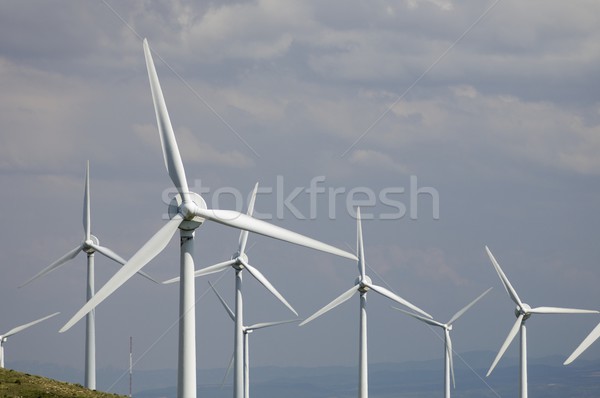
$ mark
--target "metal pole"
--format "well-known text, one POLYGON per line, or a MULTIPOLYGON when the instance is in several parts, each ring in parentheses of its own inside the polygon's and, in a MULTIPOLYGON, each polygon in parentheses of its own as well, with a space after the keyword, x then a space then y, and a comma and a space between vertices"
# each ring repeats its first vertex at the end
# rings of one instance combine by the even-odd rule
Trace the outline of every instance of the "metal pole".
POLYGON ((234 379, 233 398, 243 398, 244 389, 243 388, 244 381, 243 364, 243 309, 242 286, 242 269, 236 269, 236 287, 235 308, 234 353, 234 379))
POLYGON ((367 304, 366 292, 361 292, 360 297, 360 327, 359 350, 359 371, 358 398, 368 398, 368 363, 367 340, 367 323, 366 302, 367 304))
MULTIPOLYGON (((96 390, 95 349, 95 310, 91 310, 86 316, 86 336, 85 359, 85 387, 91 390, 96 390)), ((87 285, 86 296, 88 301, 92 298, 95 293, 94 280, 94 253, 88 253, 87 258, 87 285)))
POLYGON ((196 398, 196 358, 195 313, 195 296, 194 263, 193 256, 194 250, 194 231, 180 230, 181 257, 180 264, 180 301, 179 340, 178 363, 178 381, 177 394, 178 398, 196 398))

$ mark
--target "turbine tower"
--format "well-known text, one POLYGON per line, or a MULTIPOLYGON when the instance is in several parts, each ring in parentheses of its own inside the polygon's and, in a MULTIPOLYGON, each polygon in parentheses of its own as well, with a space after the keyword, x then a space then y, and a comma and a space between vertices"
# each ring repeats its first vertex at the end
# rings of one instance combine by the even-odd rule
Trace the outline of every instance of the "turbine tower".
POLYGON ((185 172, 147 40, 144 39, 143 46, 159 133, 166 169, 178 193, 169 206, 170 220, 141 247, 131 258, 63 327, 60 331, 64 332, 103 301, 164 249, 178 229, 180 230, 180 284, 178 373, 177 394, 179 398, 196 398, 195 303, 194 270, 194 231, 206 220, 245 230, 355 260, 355 256, 348 252, 235 211, 208 209, 205 202, 200 195, 189 191, 185 172))
POLYGON ((360 212, 360 208, 357 208, 357 246, 359 275, 355 281, 355 285, 305 320, 299 325, 302 326, 308 323, 351 298, 356 292, 360 292, 360 321, 359 344, 359 371, 358 398, 368 398, 368 368, 367 345, 367 314, 366 310, 367 292, 371 290, 392 300, 400 304, 431 318, 429 314, 387 289, 372 283, 371 279, 366 274, 361 222, 360 212))
POLYGON ((453 362, 453 348, 450 336, 450 332, 453 328, 453 323, 458 319, 471 307, 490 291, 493 288, 489 288, 483 293, 456 313, 455 313, 447 323, 443 323, 435 320, 426 318, 417 314, 412 313, 396 307, 391 307, 406 314, 429 325, 439 327, 444 330, 445 341, 444 384, 445 398, 450 398, 451 394, 450 383, 450 379, 452 379, 452 385, 455 389, 455 382, 453 362))
MULTIPOLYGON (((245 341, 247 334, 244 330, 243 319, 242 272, 245 269, 260 283, 297 316, 297 312, 259 270, 249 264, 246 250, 248 235, 248 230, 242 230, 239 237, 237 250, 232 256, 230 260, 213 265, 199 270, 194 273, 195 277, 206 275, 222 271, 231 267, 235 270, 235 291, 234 338, 234 398, 241 398, 244 394, 243 388, 245 375, 243 360, 245 341)), ((251 195, 246 215, 252 216, 258 187, 258 183, 255 185, 251 195)), ((179 277, 162 282, 166 284, 180 281, 179 277)))
POLYGON ((571 363, 576 359, 591 345, 600 337, 600 322, 588 335, 573 352, 565 361, 563 364, 567 365, 571 363))
MULTIPOLYGON (((301 321, 298 319, 294 319, 290 320, 258 323, 248 326, 242 326, 243 340, 243 367, 244 371, 243 378, 243 398, 249 398, 249 343, 248 338, 249 334, 256 330, 262 329, 289 323, 297 322, 301 321)), ((215 288, 209 280, 209 285, 218 298, 231 320, 235 323, 236 319, 236 316, 229 306, 215 288)), ((227 369, 225 377, 226 377, 235 360, 235 353, 234 353, 227 369)))
MULTIPOLYGON (((125 264, 127 261, 110 249, 100 245, 97 237, 91 234, 90 190, 89 173, 89 160, 86 165, 83 211, 84 240, 79 245, 57 260, 18 287, 22 287, 60 267, 75 257, 81 252, 87 253, 87 278, 86 299, 88 302, 94 294, 95 287, 94 284, 94 254, 97 252, 120 264, 125 264)), ((96 371, 95 348, 95 312, 91 311, 86 318, 85 359, 85 379, 84 383, 85 387, 92 390, 96 390, 96 371)), ((159 283, 144 272, 138 272, 143 276, 156 283, 159 283)))
POLYGON ((4 345, 9 337, 18 333, 34 325, 43 321, 59 314, 59 312, 55 313, 31 322, 14 328, 5 333, 0 334, 0 368, 4 368, 4 345))
POLYGON ((527 398, 528 393, 527 376, 527 348, 526 329, 525 322, 534 314, 574 314, 597 313, 599 311, 554 307, 540 307, 532 308, 527 304, 521 301, 517 293, 500 267, 498 263, 487 246, 485 246, 486 251, 508 295, 516 305, 515 314, 517 319, 506 338, 486 375, 489 376, 492 372, 508 347, 520 330, 520 398, 527 398))

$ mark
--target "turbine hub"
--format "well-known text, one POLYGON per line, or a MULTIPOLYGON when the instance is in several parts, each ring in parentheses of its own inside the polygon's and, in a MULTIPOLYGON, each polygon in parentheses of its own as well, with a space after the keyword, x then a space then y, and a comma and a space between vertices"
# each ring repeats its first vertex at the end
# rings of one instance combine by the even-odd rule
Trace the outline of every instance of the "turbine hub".
POLYGON ((523 302, 522 307, 517 306, 515 309, 515 313, 516 317, 523 315, 523 320, 524 320, 528 319, 531 315, 532 314, 528 311, 532 308, 527 304, 523 302))
POLYGON ((244 267, 241 261, 242 260, 246 262, 248 261, 248 256, 244 253, 240 254, 239 252, 235 252, 232 257, 231 259, 236 261, 237 262, 233 264, 233 267, 237 270, 242 270, 244 267))
POLYGON ((362 293, 366 293, 369 289, 368 285, 372 283, 372 281, 370 277, 366 275, 365 275, 364 279, 360 276, 357 277, 355 281, 355 285, 359 285, 359 291, 362 293))
POLYGON ((203 209, 207 208, 205 201, 201 196, 191 191, 189 195, 191 199, 192 203, 183 204, 182 198, 179 194, 175 195, 171 201, 168 208, 168 215, 170 220, 180 212, 184 218, 179 227, 181 230, 192 231, 199 227, 204 222, 203 218, 195 216, 194 211, 196 207, 203 209))
POLYGON ((83 251, 87 253, 87 254, 91 254, 95 252, 95 249, 91 246, 94 245, 99 245, 99 242, 98 238, 93 235, 90 235, 90 239, 83 242, 83 251))

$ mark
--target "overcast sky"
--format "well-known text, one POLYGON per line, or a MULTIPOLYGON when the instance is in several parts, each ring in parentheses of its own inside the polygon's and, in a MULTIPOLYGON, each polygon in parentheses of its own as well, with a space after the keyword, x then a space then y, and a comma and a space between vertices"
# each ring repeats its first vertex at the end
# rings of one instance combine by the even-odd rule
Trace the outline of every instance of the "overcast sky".
MULTIPOLYGON (((125 3, 110 1, 0 2, 0 168, 1 224, 0 332, 58 310, 63 314, 10 339, 6 346, 6 361, 29 360, 83 367, 84 321, 62 335, 57 330, 83 305, 85 297, 85 257, 83 253, 55 272, 21 289, 16 287, 82 241, 81 221, 85 162, 91 160, 92 231, 102 244, 129 258, 163 225, 171 184, 164 167, 142 49, 142 38, 148 37, 191 187, 222 208, 245 207, 245 197, 257 180, 262 186, 255 210, 271 222, 352 251, 356 241, 353 204, 363 204, 365 251, 371 277, 443 321, 490 286, 495 289, 455 325, 453 336, 455 351, 498 350, 515 319, 513 307, 483 249, 488 244, 522 299, 532 305, 600 308, 600 246, 597 241, 600 218, 600 4, 596 1, 466 1, 434 0, 380 1, 266 1, 201 3, 141 1, 125 3), (311 181, 324 192, 309 196, 311 181)), ((139 369, 176 368, 177 326, 178 287, 156 285, 135 277, 97 308, 97 366, 127 367, 129 335, 134 337, 139 369)), ((249 257, 305 318, 353 285, 358 271, 354 262, 251 234, 249 257)), ((252 365, 308 366, 357 364, 358 298, 353 299, 301 329, 292 324, 256 333, 252 340, 252 365)), ((369 352, 371 362, 443 358, 442 342, 423 325, 390 309, 390 301, 370 293, 369 298, 369 352)), ((233 326, 208 288, 207 277, 197 280, 198 368, 225 367, 232 349, 233 326)), ((598 316, 535 316, 529 320, 529 356, 559 355, 566 358, 599 320, 598 316)), ((197 230, 196 268, 228 259, 236 249, 238 231, 208 223, 197 230)), ((246 319, 248 323, 291 318, 292 314, 257 283, 245 277, 246 319)), ((178 276, 178 238, 144 269, 160 280, 178 276)), ((118 267, 96 254, 97 287, 105 283, 118 267)), ((209 277, 232 303, 234 278, 231 272, 209 277)), ((600 359, 600 342, 581 358, 600 359)), ((517 356, 516 342, 506 356, 517 356)))

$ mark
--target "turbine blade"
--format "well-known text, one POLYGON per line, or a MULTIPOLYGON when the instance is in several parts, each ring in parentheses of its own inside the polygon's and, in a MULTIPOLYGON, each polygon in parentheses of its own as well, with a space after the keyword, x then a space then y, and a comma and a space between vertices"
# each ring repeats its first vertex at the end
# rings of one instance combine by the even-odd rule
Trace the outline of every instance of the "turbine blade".
POLYGON ((357 251, 358 263, 359 273, 361 276, 362 280, 365 280, 366 271, 365 268, 366 267, 364 255, 364 250, 362 230, 361 219, 360 207, 357 207, 357 251))
POLYGON ((287 307, 297 316, 299 315, 296 311, 270 282, 266 278, 259 270, 249 264, 244 260, 240 259, 246 270, 256 279, 268 290, 287 307))
POLYGON ((12 329, 6 333, 1 336, 5 338, 9 337, 26 329, 32 326, 45 320, 60 314, 60 312, 57 312, 52 314, 36 320, 20 326, 18 326, 12 329))
POLYGON ((210 281, 208 281, 208 283, 213 291, 216 295, 224 308, 231 319, 231 320, 235 322, 235 314, 227 304, 220 294, 218 292, 210 281))
POLYGON ((537 307, 529 310, 530 313, 543 314, 585 314, 598 313, 600 312, 595 310, 575 309, 570 308, 550 307, 537 307))
POLYGON ((432 318, 432 316, 426 312, 404 299, 397 295, 391 291, 383 287, 377 285, 371 284, 366 284, 369 288, 382 295, 386 297, 419 313, 424 315, 429 318, 432 318))
POLYGON ((152 96, 159 132, 165 165, 169 175, 172 181, 182 198, 183 203, 187 203, 191 201, 184 168, 164 98, 149 46, 147 40, 144 38, 143 45, 146 63, 151 88, 152 96))
POLYGON ((320 316, 339 305, 351 298, 354 294, 360 287, 360 285, 355 285, 350 289, 343 293, 328 304, 309 317, 299 324, 300 327, 310 322, 320 316))
POLYGON ((488 289, 475 299, 456 313, 452 317, 447 323, 449 325, 453 324, 453 322, 460 318, 463 314, 482 298, 491 290, 492 290, 492 287, 488 289))
POLYGON ((90 199, 89 176, 89 161, 88 159, 86 166, 85 186, 84 193, 83 216, 83 224, 85 235, 85 240, 90 240, 91 236, 90 205, 90 199))
MULTIPOLYGON (((95 251, 116 262, 122 265, 124 265, 128 262, 109 248, 91 243, 90 245, 95 251)), ((150 276, 150 275, 145 272, 140 270, 136 273, 155 283, 159 284, 161 283, 150 276)))
POLYGON ((511 343, 519 331, 520 326, 523 319, 523 314, 520 314, 517 319, 510 331, 507 337, 503 343, 500 349, 491 366, 486 375, 487 378, 492 372, 503 355, 508 347, 511 343))
POLYGON ((445 327, 446 347, 447 353, 449 360, 449 364, 450 370, 453 386, 454 389, 455 387, 455 379, 453 361, 453 353, 452 342, 450 336, 449 330, 445 327))
MULTIPOLYGON (((194 272, 194 277, 205 276, 214 273, 220 272, 226 269, 230 266, 236 263, 237 259, 229 260, 203 268, 194 272)), ((181 281, 179 276, 162 282, 164 284, 169 284, 181 281)))
POLYGON ((252 331, 256 330, 284 324, 300 322, 300 319, 294 319, 290 320, 280 321, 270 322, 266 322, 254 324, 245 328, 248 331, 252 331))
POLYGON ((235 354, 233 352, 230 359, 230 360, 221 384, 221 388, 223 387, 230 372, 233 366, 235 354))
POLYGON ((60 330, 61 333, 69 329, 78 321, 103 301, 122 285, 164 249, 171 239, 177 230, 183 218, 181 214, 177 214, 168 222, 138 250, 124 266, 118 271, 113 276, 65 325, 60 330))
POLYGON ((440 322, 425 317, 408 311, 402 309, 394 306, 392 306, 392 308, 405 314, 414 318, 430 325, 445 328, 445 325, 440 322))
POLYGON ((236 211, 211 209, 203 209, 196 207, 194 215, 232 227, 242 229, 251 232, 314 249, 357 261, 357 257, 350 253, 319 241, 257 219, 236 211))
POLYGON ((89 246, 93 248, 96 252, 98 252, 108 258, 122 265, 126 264, 127 260, 124 259, 109 248, 91 243, 89 246))
POLYGON ((506 276, 498 263, 488 247, 485 246, 486 251, 496 271, 500 278, 502 283, 510 298, 521 308, 523 304, 515 290, 506 276))
POLYGON ((47 274, 63 265, 70 260, 77 256, 78 253, 83 249, 83 245, 81 244, 67 253, 63 256, 48 266, 28 280, 18 287, 20 288, 47 274))
MULTIPOLYGON (((239 247, 238 251, 239 255, 245 253, 245 250, 249 231, 243 229, 240 233, 239 243, 239 247)), ((247 216, 252 216, 253 214, 256 196, 258 187, 258 183, 256 183, 252 192, 249 203, 247 211, 247 216)))
POLYGON ((576 359, 591 345, 600 337, 600 322, 588 335, 573 352, 565 361, 563 364, 568 365, 576 359))

